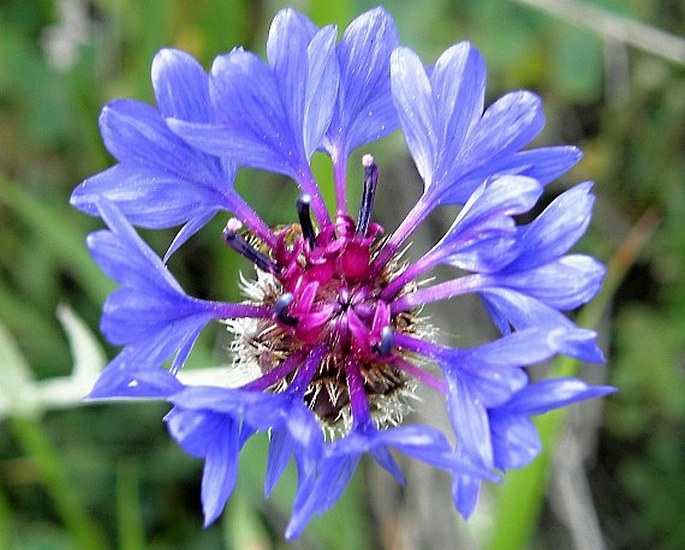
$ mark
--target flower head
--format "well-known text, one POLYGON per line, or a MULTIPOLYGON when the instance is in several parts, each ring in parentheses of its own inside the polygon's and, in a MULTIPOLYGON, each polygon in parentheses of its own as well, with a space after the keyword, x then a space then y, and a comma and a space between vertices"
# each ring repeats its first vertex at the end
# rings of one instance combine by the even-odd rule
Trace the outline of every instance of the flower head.
POLYGON ((158 108, 120 99, 106 107, 100 121, 105 142, 119 164, 87 180, 73 192, 72 204, 102 218, 109 228, 89 237, 90 251, 105 272, 122 286, 106 300, 101 329, 110 342, 124 347, 99 378, 90 398, 163 398, 173 406, 166 419, 170 433, 187 452, 206 461, 201 489, 206 525, 217 519, 234 487, 240 448, 256 432, 270 433, 265 492, 269 494, 292 457, 297 464, 299 484, 287 537, 297 536, 314 514, 324 513, 339 499, 363 454, 367 453, 401 482, 405 481, 391 449, 452 473, 456 508, 467 518, 473 510, 482 480, 497 481, 504 470, 525 466, 540 450, 530 416, 614 390, 568 378, 531 383, 524 367, 562 353, 597 363, 603 360, 593 332, 578 327, 562 313, 589 301, 599 290, 605 268, 592 257, 566 253, 587 228, 593 200, 588 182, 568 190, 526 226, 515 219, 533 209, 547 184, 581 158, 574 146, 523 150, 544 124, 540 99, 528 91, 512 92, 484 109, 485 65, 478 51, 466 41, 448 49, 429 72, 413 51, 400 46, 392 18, 380 7, 353 20, 337 45, 334 27, 318 28, 301 13, 288 9, 277 13, 269 32, 266 61, 240 47, 216 59, 208 76, 188 54, 166 49, 155 58, 152 74, 158 108), (201 300, 187 296, 160 258, 138 236, 132 225, 157 228, 184 225, 166 255, 173 252, 220 210, 232 212, 221 235, 227 247, 254 263, 255 277, 243 280, 243 303, 201 300), (382 192, 379 166, 371 155, 363 155, 362 202, 355 216, 348 210, 346 168, 350 153, 400 127, 423 182, 423 194, 392 235, 372 220, 375 196, 382 192), (467 294, 479 296, 502 337, 474 348, 452 348, 439 342, 439 332, 420 311, 426 304, 467 294), (232 181, 241 165, 288 175, 301 188, 290 225, 269 228, 237 193, 232 181), (221 377, 211 384, 190 386, 180 372, 202 328, 218 319, 232 335, 233 369, 245 383, 229 387, 221 377), (401 257, 410 235, 434 208, 448 204, 462 206, 453 224, 434 246, 410 263, 401 257), (415 388, 422 383, 444 396, 454 432, 452 439, 430 426, 400 425, 413 407, 415 388), (336 204, 331 217, 309 163, 316 150, 329 153, 333 164, 336 204), (423 279, 438 264, 455 267, 454 277, 434 285, 423 279))

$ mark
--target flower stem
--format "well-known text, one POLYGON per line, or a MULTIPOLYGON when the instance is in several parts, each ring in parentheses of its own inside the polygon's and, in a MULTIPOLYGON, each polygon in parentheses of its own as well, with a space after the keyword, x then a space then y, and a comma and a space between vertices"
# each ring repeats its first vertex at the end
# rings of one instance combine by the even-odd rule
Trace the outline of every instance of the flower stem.
POLYGON ((336 202, 336 208, 337 212, 346 215, 348 214, 346 179, 347 163, 347 157, 336 148, 332 158, 334 173, 334 183, 336 202))
POLYGON ((390 282, 388 286, 382 291, 380 298, 385 301, 388 301, 395 297, 408 282, 413 280, 432 268, 436 265, 435 256, 431 251, 412 264, 403 272, 390 282))
POLYGON ((425 371, 400 357, 394 357, 392 362, 394 366, 418 380, 427 386, 443 394, 446 394, 446 385, 441 379, 425 371))
POLYGON ((345 362, 345 370, 351 407, 353 416, 353 423, 355 427, 364 426, 371 422, 371 417, 370 408, 367 399, 362 374, 356 361, 352 358, 348 357, 345 362))
POLYGON ((395 313, 408 310, 421 305, 432 302, 451 298, 460 295, 477 291, 483 288, 483 279, 478 275, 468 275, 406 294, 391 303, 391 312, 395 313))
POLYGON ((320 227, 323 229, 331 224, 331 219, 319 188, 310 169, 307 167, 306 171, 299 172, 298 183, 303 192, 311 196, 311 206, 315 217, 320 227))
POLYGON ((400 347, 419 354, 430 359, 435 359, 446 349, 437 344, 405 334, 398 333, 396 335, 395 344, 400 347))
POLYGON ((424 193, 390 237, 374 260, 371 267, 372 273, 378 273, 399 250, 408 237, 427 216, 435 206, 428 195, 424 193))
POLYGON ((241 389, 256 391, 262 391, 272 386, 296 369, 305 356, 305 352, 301 352, 293 354, 274 368, 258 378, 244 385, 241 389))
POLYGON ((273 312, 272 308, 265 306, 258 306, 250 304, 242 304, 219 302, 209 302, 214 305, 217 314, 217 318, 222 318, 226 319, 231 318, 239 318, 243 317, 250 318, 267 318, 271 316, 273 312))
POLYGON ((12 539, 12 515, 9 503, 8 504, 7 497, 0 486, 0 548, 13 548, 12 539))
POLYGON ((238 218, 258 237, 271 248, 276 247, 276 238, 273 232, 252 207, 241 197, 236 192, 232 192, 229 198, 231 205, 231 209, 234 215, 238 218))

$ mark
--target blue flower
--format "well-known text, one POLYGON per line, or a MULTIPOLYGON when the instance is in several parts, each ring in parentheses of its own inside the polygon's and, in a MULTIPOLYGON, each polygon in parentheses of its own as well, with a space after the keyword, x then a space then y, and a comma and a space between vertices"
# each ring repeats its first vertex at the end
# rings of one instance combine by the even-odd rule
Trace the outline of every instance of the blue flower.
POLYGON ((561 353, 592 362, 604 361, 593 331, 577 327, 565 314, 592 299, 600 289, 605 268, 591 256, 568 253, 589 225, 593 200, 589 181, 570 188, 525 226, 516 217, 532 212, 547 183, 579 161, 579 150, 563 146, 522 150, 545 124, 539 97, 527 91, 511 92, 485 109, 485 63, 469 42, 450 47, 428 71, 415 53, 400 45, 392 18, 380 7, 355 18, 337 43, 334 27, 319 28, 292 8, 278 12, 269 30, 266 61, 240 47, 216 58, 209 74, 181 51, 163 50, 152 65, 157 108, 121 99, 106 107, 100 120, 104 141, 119 163, 79 185, 71 199, 75 206, 102 219, 109 228, 90 235, 88 243, 96 262, 121 286, 105 302, 101 332, 122 349, 100 376, 89 398, 163 398, 173 407, 165 419, 171 435, 188 453, 205 461, 201 493, 206 526, 220 515, 235 485, 240 448, 256 433, 270 434, 264 493, 268 496, 292 459, 300 478, 286 537, 296 538, 313 516, 328 511, 342 495, 362 456, 368 453, 403 484, 405 479, 393 454, 398 452, 451 473, 455 506, 467 518, 473 511, 482 481, 501 481, 501 472, 526 465, 541 449, 530 416, 613 391, 570 378, 530 383, 525 367, 561 353), (244 279, 242 304, 188 297, 163 261, 219 211, 231 211, 222 235, 226 246, 254 263, 257 275, 244 279), (391 235, 371 219, 380 177, 374 157, 363 155, 362 202, 354 220, 347 203, 347 162, 351 153, 400 127, 423 182, 423 195, 391 235), (437 332, 419 312, 426 304, 469 294, 479 296, 501 337, 473 348, 454 348, 438 343, 437 332), (233 178, 242 165, 288 175, 302 190, 293 211, 297 222, 270 229, 233 189, 233 178), (200 332, 212 321, 221 321, 232 335, 232 362, 225 374, 198 385, 181 370, 200 332), (399 258, 409 236, 433 209, 444 204, 462 207, 450 228, 434 246, 409 264, 399 258), (420 383, 443 395, 455 437, 449 438, 429 425, 401 425, 412 408, 414 391, 420 383), (323 151, 332 158, 336 216, 331 217, 309 164, 315 151, 323 151), (163 260, 137 234, 133 225, 155 228, 183 225, 163 260), (436 284, 425 278, 439 264, 456 269, 454 277, 436 284))
MULTIPOLYGON (((582 400, 603 396, 615 392, 615 388, 608 386, 590 386, 580 380, 573 378, 557 378, 525 385, 502 404, 487 409, 483 435, 490 446, 493 466, 502 472, 523 467, 530 463, 541 452, 541 443, 535 426, 530 417, 563 407, 582 400)), ((478 477, 467 474, 460 474, 453 477, 453 495, 455 506, 466 519, 472 514, 476 504, 481 481, 478 477)))
POLYGON ((142 240, 114 204, 103 198, 97 203, 98 211, 110 229, 91 234, 87 239, 91 253, 104 272, 121 285, 105 302, 100 328, 110 342, 124 347, 121 353, 103 372, 89 397, 93 398, 114 397, 164 397, 168 388, 176 389, 173 378, 159 367, 168 359, 172 359, 171 372, 181 368, 201 330, 212 320, 240 316, 269 316, 269 308, 246 305, 206 301, 188 297, 160 259, 142 240))
POLYGON ((158 109, 137 101, 122 99, 113 101, 103 109, 100 119, 101 132, 107 149, 119 161, 115 166, 86 180, 73 191, 71 205, 92 215, 99 215, 97 204, 102 196, 115 203, 133 224, 156 229, 184 225, 167 252, 167 257, 207 223, 218 211, 227 210, 244 219, 255 233, 268 242, 273 242, 272 232, 233 188, 238 164, 225 158, 212 157, 190 147, 170 130, 164 121, 166 117, 179 117, 189 121, 211 122, 208 77, 198 62, 189 55, 178 50, 164 49, 157 54, 152 65, 152 78, 158 109))

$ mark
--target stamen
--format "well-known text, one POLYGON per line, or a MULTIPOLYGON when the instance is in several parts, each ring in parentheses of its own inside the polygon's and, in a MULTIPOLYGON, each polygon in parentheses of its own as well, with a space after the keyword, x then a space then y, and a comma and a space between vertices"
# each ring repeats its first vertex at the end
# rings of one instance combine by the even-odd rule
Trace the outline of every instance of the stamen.
POLYGON ((384 356, 389 354, 394 346, 394 334, 393 329, 389 326, 384 326, 381 332, 381 338, 379 348, 379 353, 384 356))
POLYGON ((362 237, 366 236, 367 231, 371 217, 374 203, 376 190, 379 177, 378 168, 372 155, 366 153, 362 160, 363 165, 365 169, 364 180, 363 194, 360 206, 356 232, 357 235, 362 237))
POLYGON ((308 194, 303 194, 299 196, 296 204, 298 216, 304 238, 309 243, 310 249, 314 249, 316 236, 312 221, 310 212, 311 196, 308 194))
POLYGON ((284 324, 291 327, 295 327, 298 322, 297 318, 290 315, 287 310, 295 298, 292 293, 285 293, 279 297, 274 304, 274 310, 279 320, 284 324))
POLYGON ((257 250, 241 235, 237 232, 242 228, 242 224, 237 218, 230 218, 223 231, 223 241, 231 248, 255 264, 260 269, 265 272, 277 274, 281 271, 281 267, 264 254, 257 250))

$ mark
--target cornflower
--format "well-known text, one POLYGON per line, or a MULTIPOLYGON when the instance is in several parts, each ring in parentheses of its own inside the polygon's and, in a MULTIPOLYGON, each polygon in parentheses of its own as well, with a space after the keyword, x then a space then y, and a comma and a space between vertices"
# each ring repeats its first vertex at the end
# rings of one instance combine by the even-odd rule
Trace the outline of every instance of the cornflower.
POLYGON ((510 92, 484 109, 486 70, 481 54, 467 41, 448 48, 428 71, 415 53, 400 45, 393 19, 378 7, 356 18, 339 39, 333 26, 319 28, 297 11, 285 8, 274 17, 267 40, 267 62, 240 47, 216 58, 208 75, 190 55, 170 48, 157 53, 151 69, 157 107, 130 100, 115 100, 104 108, 100 121, 103 140, 118 164, 84 181, 72 194, 73 206, 103 219, 108 228, 90 235, 87 243, 96 262, 120 287, 105 301, 101 329, 110 342, 124 348, 100 376, 89 398, 159 398, 174 406, 165 419, 170 433, 187 453, 205 460, 201 492, 206 526, 220 515, 234 487, 240 449, 254 433, 268 432, 270 440, 264 490, 268 496, 292 458, 297 466, 299 483, 286 538, 296 538, 313 515, 325 512, 338 500, 366 452, 402 483, 404 479, 392 449, 446 471, 452 476, 454 505, 465 518, 473 513, 482 480, 499 481, 504 471, 525 466, 540 452, 540 441, 530 417, 579 401, 614 391, 569 377, 532 382, 524 368, 560 353, 589 362, 603 362, 595 332, 578 327, 563 313, 587 302, 598 293, 605 269, 591 256, 567 253, 589 225, 593 200, 590 181, 566 190, 529 224, 518 224, 515 217, 532 211, 547 184, 575 164, 582 155, 576 147, 560 146, 523 150, 545 125, 540 98, 528 91, 510 92), (220 211, 230 213, 221 236, 227 247, 254 263, 255 276, 242 282, 242 303, 202 300, 188 296, 166 267, 166 260, 220 211), (422 196, 391 234, 371 219, 381 173, 373 156, 364 154, 361 202, 355 218, 349 210, 346 174, 350 153, 400 128, 424 186, 422 196), (479 296, 501 337, 470 349, 446 346, 422 312, 425 305, 467 294, 479 296), (286 175, 302 191, 292 210, 294 223, 271 228, 234 189, 235 175, 244 166, 286 175), (189 385, 178 376, 199 334, 210 321, 223 322, 232 336, 233 361, 225 377, 207 385, 189 385), (444 205, 462 206, 451 227, 432 248, 411 262, 404 259, 410 236, 434 209, 444 205), (435 427, 403 423, 420 384, 444 396, 454 433, 449 438, 435 427), (335 203, 332 217, 310 167, 315 151, 323 151, 332 158, 335 203), (162 259, 138 235, 133 225, 151 228, 182 226, 162 259), (440 264, 454 268, 454 277, 436 284, 424 277, 440 264))

